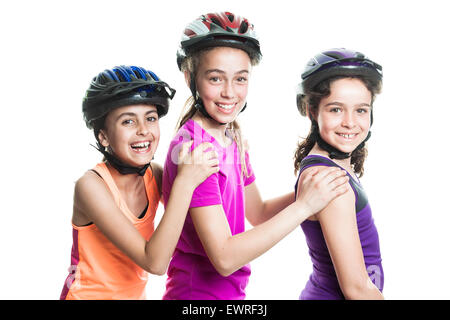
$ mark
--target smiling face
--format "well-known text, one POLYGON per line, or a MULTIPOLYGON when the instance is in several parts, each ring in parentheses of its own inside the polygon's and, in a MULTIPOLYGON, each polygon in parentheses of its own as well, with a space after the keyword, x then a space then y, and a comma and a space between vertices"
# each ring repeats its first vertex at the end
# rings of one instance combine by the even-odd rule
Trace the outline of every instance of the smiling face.
POLYGON ((157 110, 156 106, 141 104, 139 105, 124 106, 115 109, 108 113, 105 122, 105 128, 99 131, 99 142, 105 147, 109 148, 112 153, 123 162, 132 166, 139 167, 149 163, 152 159, 158 145, 160 136, 159 122, 157 110))
POLYGON ((361 80, 354 78, 343 78, 332 82, 330 86, 330 95, 321 99, 316 117, 319 127, 320 135, 324 141, 341 151, 348 153, 353 151, 366 138, 370 128, 370 118, 372 98, 372 94, 361 80))
POLYGON ((228 47, 218 47, 202 53, 196 76, 196 82, 197 90, 209 115, 217 121, 221 123, 229 123, 235 120, 240 111, 245 106, 248 89, 248 84, 251 68, 251 63, 248 54, 242 50, 228 47))

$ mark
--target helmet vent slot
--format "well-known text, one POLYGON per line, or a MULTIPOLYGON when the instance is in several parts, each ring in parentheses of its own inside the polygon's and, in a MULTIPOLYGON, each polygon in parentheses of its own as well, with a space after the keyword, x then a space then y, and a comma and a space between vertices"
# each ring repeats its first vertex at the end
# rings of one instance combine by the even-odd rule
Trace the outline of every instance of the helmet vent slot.
POLYGON ((234 20, 234 15, 230 13, 228 13, 227 16, 230 22, 232 23, 234 20))
POLYGON ((216 24, 222 28, 224 28, 224 26, 222 24, 217 18, 213 17, 212 16, 211 21, 216 24))
POLYGON ((242 34, 247 32, 248 28, 248 24, 245 20, 244 22, 242 22, 240 27, 239 32, 240 33, 242 34))
POLYGON ((342 59, 343 57, 338 53, 331 52, 327 52, 326 55, 335 59, 342 59))

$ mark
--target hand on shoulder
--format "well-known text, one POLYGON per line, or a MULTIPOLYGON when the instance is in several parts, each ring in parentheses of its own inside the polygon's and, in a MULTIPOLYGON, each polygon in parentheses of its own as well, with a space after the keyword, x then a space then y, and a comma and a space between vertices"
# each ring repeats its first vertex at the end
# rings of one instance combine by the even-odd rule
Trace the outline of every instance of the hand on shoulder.
POLYGON ((302 202, 307 208, 310 215, 320 212, 323 209, 333 200, 347 192, 350 187, 348 183, 349 178, 346 174, 346 171, 336 167, 316 166, 305 169, 301 174, 298 182, 297 195, 297 202, 302 202))

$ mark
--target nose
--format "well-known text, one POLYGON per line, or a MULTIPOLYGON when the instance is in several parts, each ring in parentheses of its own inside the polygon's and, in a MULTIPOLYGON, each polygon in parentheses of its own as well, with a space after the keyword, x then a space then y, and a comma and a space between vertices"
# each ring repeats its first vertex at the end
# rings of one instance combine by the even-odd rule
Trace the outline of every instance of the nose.
POLYGON ((227 98, 234 98, 234 89, 233 85, 231 81, 226 81, 223 86, 222 91, 221 93, 222 97, 227 98))
POLYGON ((352 112, 344 112, 344 114, 342 120, 342 126, 348 128, 353 128, 355 125, 355 121, 354 116, 352 112))
POLYGON ((137 128, 136 134, 142 136, 146 136, 148 135, 150 131, 148 126, 147 126, 145 122, 139 122, 137 128))

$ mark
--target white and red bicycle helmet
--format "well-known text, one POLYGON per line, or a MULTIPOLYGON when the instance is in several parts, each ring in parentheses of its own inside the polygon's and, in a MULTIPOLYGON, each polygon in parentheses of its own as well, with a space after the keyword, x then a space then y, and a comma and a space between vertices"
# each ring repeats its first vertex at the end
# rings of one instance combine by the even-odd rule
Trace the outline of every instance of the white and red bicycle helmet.
POLYGON ((224 46, 238 48, 243 50, 249 54, 250 58, 259 62, 262 56, 259 41, 254 31, 253 25, 245 18, 229 12, 221 12, 217 13, 210 13, 202 15, 187 25, 183 33, 179 49, 177 53, 177 64, 181 71, 181 66, 186 57, 197 51, 207 47, 224 46))

